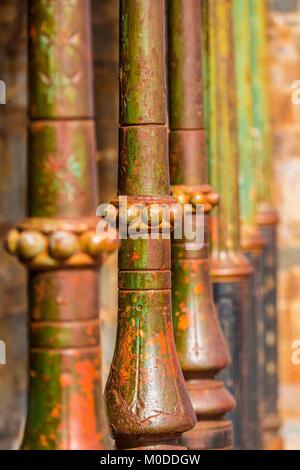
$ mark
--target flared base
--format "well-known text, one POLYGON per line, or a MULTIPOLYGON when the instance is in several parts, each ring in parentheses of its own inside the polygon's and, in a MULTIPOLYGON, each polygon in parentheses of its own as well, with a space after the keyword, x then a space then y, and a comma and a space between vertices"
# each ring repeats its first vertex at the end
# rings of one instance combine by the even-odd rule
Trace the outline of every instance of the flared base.
POLYGON ((138 435, 135 439, 132 435, 130 439, 118 438, 118 436, 115 436, 115 446, 116 450, 156 450, 173 451, 177 451, 186 450, 186 447, 183 447, 179 442, 179 436, 171 438, 166 438, 162 436, 161 439, 155 438, 141 439, 138 435))
POLYGON ((225 421, 198 421, 195 427, 191 430, 183 434, 180 442, 190 450, 224 450, 231 449, 233 444, 233 429, 231 421, 227 420, 225 421))
POLYGON ((263 450, 283 450, 283 440, 280 434, 280 421, 277 415, 272 415, 274 416, 269 416, 264 419, 262 424, 262 428, 263 450))

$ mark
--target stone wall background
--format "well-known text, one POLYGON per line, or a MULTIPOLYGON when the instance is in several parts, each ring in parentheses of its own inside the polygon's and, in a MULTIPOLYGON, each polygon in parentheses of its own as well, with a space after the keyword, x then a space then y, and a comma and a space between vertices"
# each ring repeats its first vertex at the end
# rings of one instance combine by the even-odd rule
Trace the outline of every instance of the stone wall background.
POLYGON ((25 286, 26 278, 25 271, 19 263, 4 252, 2 244, 6 231, 19 219, 24 217, 26 204, 25 193, 26 145, 26 48, 25 3, 21 0, 2 0, 0 8, 0 79, 4 80, 7 88, 6 105, 0 105, 0 339, 6 342, 6 365, 0 365, 0 448, 17 448, 24 421, 26 381, 26 303, 25 286))
MULTIPOLYGON (((298 200, 300 200, 300 106, 292 103, 292 82, 300 79, 300 0, 272 0, 269 25, 270 53, 270 96, 273 130, 274 194, 280 217, 279 234, 279 282, 278 303, 279 325, 280 391, 280 409, 283 422, 282 429, 286 448, 300 449, 300 365, 292 364, 292 342, 300 338, 300 213, 298 200)), ((26 13, 24 0, 1 0, 0 34, 0 78, 7 83, 7 104, 0 107, 0 243, 8 228, 26 213, 26 85, 26 13)), ((26 406, 26 274, 23 268, 3 251, 1 243, 0 250, 0 338, 7 344, 7 366, 0 365, 0 449, 17 448, 22 432, 26 406)), ((108 202, 116 194, 117 172, 118 116, 118 0, 92 0, 93 16, 96 121, 98 148, 97 157, 99 173, 99 202, 108 202)), ((100 279, 102 295, 101 306, 103 350, 103 374, 105 380, 113 351, 116 324, 117 304, 117 256, 112 256, 105 261, 100 279)))
POLYGON ((279 350, 280 382, 280 410, 283 424, 282 431, 286 448, 291 449, 300 449, 300 365, 292 363, 292 343, 296 340, 300 340, 300 212, 299 208, 300 194, 300 105, 293 104, 292 97, 293 92, 292 83, 296 80, 300 80, 300 20, 299 1, 273 1, 272 5, 273 9, 270 13, 269 29, 270 59, 270 97, 273 131, 274 193, 276 206, 279 212, 280 221, 278 229, 279 263, 278 282, 279 350))

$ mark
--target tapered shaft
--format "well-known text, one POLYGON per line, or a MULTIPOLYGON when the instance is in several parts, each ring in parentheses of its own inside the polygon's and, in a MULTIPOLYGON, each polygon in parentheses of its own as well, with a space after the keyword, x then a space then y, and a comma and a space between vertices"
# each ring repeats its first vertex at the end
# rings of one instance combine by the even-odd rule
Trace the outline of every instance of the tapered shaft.
MULTIPOLYGON (((117 448, 136 449, 177 449, 180 435, 194 426, 196 419, 185 385, 175 349, 171 315, 171 265, 170 238, 163 239, 160 233, 153 239, 146 224, 148 238, 140 239, 127 238, 122 240, 119 257, 119 307, 117 339, 114 356, 105 392, 109 421, 117 448)), ((164 18, 164 0, 120 0, 120 126, 119 173, 118 194, 127 197, 127 226, 140 223, 136 206, 141 203, 147 208, 145 213, 153 213, 153 206, 164 203, 169 206, 172 202, 169 194, 168 143, 166 119, 165 41, 164 18)), ((120 208, 120 222, 124 219, 120 208)))
POLYGON ((106 438, 108 431, 105 420, 101 389, 98 296, 98 277, 97 268, 101 259, 101 252, 107 248, 107 243, 96 234, 96 186, 95 145, 93 112, 90 23, 90 2, 86 0, 30 0, 28 13, 29 41, 28 57, 29 69, 28 202, 29 218, 21 223, 9 235, 7 244, 10 251, 16 254, 29 270, 28 292, 29 300, 29 359, 30 365, 28 414, 22 448, 27 449, 102 449, 107 446, 106 438))
POLYGON ((251 265, 240 249, 239 195, 238 178, 238 161, 235 80, 233 49, 232 12, 232 0, 206 0, 205 5, 205 113, 207 124, 207 141, 210 182, 220 195, 220 202, 212 217, 212 270, 215 299, 223 329, 229 345, 232 361, 231 366, 220 374, 228 388, 236 399, 238 407, 230 413, 234 426, 234 448, 246 448, 249 432, 249 411, 248 372, 250 367, 248 345, 248 332, 251 265))
MULTIPOLYGON (((189 449, 226 449, 232 446, 233 441, 231 421, 223 420, 224 415, 234 407, 234 400, 224 387, 223 383, 215 379, 215 375, 230 363, 228 348, 220 327, 214 303, 210 273, 210 255, 209 251, 210 237, 209 215, 211 208, 218 202, 218 196, 207 184, 207 161, 206 157, 203 100, 203 25, 202 2, 198 0, 168 0, 168 28, 169 100, 170 130, 169 137, 170 165, 172 192, 178 202, 186 200, 197 205, 197 198, 199 203, 205 204, 205 222, 204 247, 193 250, 186 248, 186 239, 172 241, 172 262, 173 280, 172 285, 173 307, 173 318, 177 351, 198 421, 194 429, 184 434, 182 440, 189 449)), ((199 223, 196 230, 204 230, 199 223)))

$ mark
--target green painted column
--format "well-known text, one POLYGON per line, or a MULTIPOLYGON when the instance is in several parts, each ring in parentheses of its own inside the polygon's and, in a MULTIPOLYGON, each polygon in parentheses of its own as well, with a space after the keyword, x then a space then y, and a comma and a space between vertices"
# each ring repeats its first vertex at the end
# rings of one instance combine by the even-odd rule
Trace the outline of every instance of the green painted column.
POLYGON ((269 209, 272 205, 271 192, 271 176, 272 172, 271 165, 271 131, 269 111, 268 82, 268 52, 266 23, 267 21, 266 0, 248 0, 250 11, 250 43, 251 65, 252 104, 254 134, 255 162, 255 166, 257 185, 258 212, 269 209))
POLYGON ((249 314, 249 328, 248 332, 250 363, 249 378, 249 407, 251 416, 248 448, 257 449, 262 448, 262 439, 261 430, 263 407, 264 348, 264 330, 262 285, 263 279, 263 250, 266 243, 257 223, 258 196, 255 160, 256 156, 255 145, 255 130, 253 126, 253 111, 250 37, 250 6, 248 1, 243 2, 233 0, 233 18, 235 74, 236 78, 237 118, 237 126, 239 161, 239 165, 241 237, 242 246, 245 253, 253 264, 254 268, 251 297, 253 301, 249 314))
POLYGON ((232 20, 232 0, 205 0, 205 24, 205 107, 209 177, 210 182, 220 195, 220 203, 212 214, 212 269, 214 296, 224 333, 229 345, 232 361, 230 367, 220 374, 227 387, 236 398, 237 406, 230 414, 234 427, 234 447, 238 449, 246 448, 249 435, 249 423, 251 418, 249 413, 248 372, 250 367, 248 345, 248 328, 250 297, 250 282, 252 271, 251 265, 241 250, 240 241, 238 166, 237 119, 237 104, 236 100, 232 20))
POLYGON ((158 213, 160 204, 171 205, 174 201, 169 195, 170 187, 169 180, 165 61, 165 30, 164 26, 165 12, 163 0, 120 0, 120 117, 118 194, 127 198, 127 210, 121 207, 122 200, 118 199, 120 227, 125 225, 127 237, 122 239, 119 256, 119 308, 116 346, 105 393, 110 426, 118 449, 179 449, 178 440, 181 434, 194 426, 196 419, 187 391, 175 348, 171 314, 171 254, 170 237, 162 237, 163 220, 158 217, 155 238, 148 230, 158 213), (144 238, 133 239, 128 233, 133 227, 144 232, 144 238))
POLYGON ((29 395, 28 412, 22 448, 33 450, 74 450, 107 448, 108 431, 102 399, 99 326, 98 287, 98 269, 103 251, 117 248, 114 240, 104 240, 96 232, 96 171, 92 84, 90 2, 86 0, 30 0, 28 15, 29 114, 28 137, 28 204, 29 218, 20 222, 8 235, 7 247, 29 269, 28 286, 29 322, 29 395))
MULTIPOLYGON (((234 400, 224 387, 223 383, 215 378, 218 372, 230 364, 230 358, 214 304, 210 272, 210 258, 209 254, 210 236, 210 212, 218 201, 218 196, 207 183, 207 162, 205 144, 205 130, 203 100, 204 95, 203 82, 203 20, 202 3, 197 0, 168 0, 168 33, 169 95, 169 145, 172 194, 179 203, 183 201, 193 204, 204 204, 204 247, 192 250, 186 246, 187 239, 172 240, 172 264, 173 278, 172 287, 174 331, 177 351, 198 421, 194 429, 183 435, 183 441, 189 449, 227 449, 233 446, 232 423, 222 417, 234 407, 234 400)), ((203 230, 202 224, 198 222, 198 230, 203 230)))
POLYGON ((279 449, 283 446, 279 433, 280 426, 277 403, 278 399, 278 373, 277 338, 276 288, 277 284, 276 275, 277 268, 276 264, 277 248, 276 236, 278 219, 277 213, 272 204, 272 195, 271 191, 272 177, 271 146, 271 130, 269 109, 268 68, 267 19, 267 2, 263 0, 249 0, 250 11, 251 55, 251 65, 253 112, 255 164, 258 207, 257 222, 267 242, 264 248, 263 284, 264 308, 264 367, 263 390, 264 400, 263 419, 263 444, 265 449, 279 449))

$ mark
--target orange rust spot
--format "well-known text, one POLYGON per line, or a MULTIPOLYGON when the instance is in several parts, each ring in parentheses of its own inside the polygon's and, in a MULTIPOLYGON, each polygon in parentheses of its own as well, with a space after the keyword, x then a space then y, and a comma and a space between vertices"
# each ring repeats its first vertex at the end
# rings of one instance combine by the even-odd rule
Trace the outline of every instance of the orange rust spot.
POLYGON ((157 342, 160 348, 162 356, 163 355, 167 353, 167 339, 164 333, 162 331, 156 338, 156 342, 157 342))
POLYGON ((86 330, 87 336, 94 336, 94 326, 90 324, 88 324, 86 330))
POLYGON ((182 266, 184 271, 188 271, 189 269, 189 262, 187 261, 183 261, 182 266))
POLYGON ((124 368, 120 368, 118 376, 119 378, 119 384, 120 386, 124 386, 124 385, 128 384, 128 382, 130 378, 130 373, 128 368, 127 370, 124 368))
POLYGON ((52 409, 51 414, 51 416, 54 418, 58 418, 60 416, 61 412, 61 408, 60 404, 58 404, 52 409))
POLYGON ((131 257, 132 261, 138 261, 136 260, 140 259, 140 254, 139 254, 135 252, 136 253, 133 253, 131 257))
POLYGON ((35 284, 34 289, 35 294, 36 298, 35 307, 34 306, 33 314, 34 318, 40 318, 41 316, 41 306, 43 302, 46 297, 46 292, 45 285, 40 283, 41 284, 35 284))
POLYGON ((201 283, 197 283, 195 287, 194 288, 194 293, 197 295, 201 294, 204 290, 204 288, 202 284, 201 283))
POLYGON ((62 387, 63 388, 70 386, 72 383, 72 377, 68 374, 64 373, 60 376, 59 380, 62 387))
POLYGON ((93 396, 83 394, 80 392, 73 392, 70 397, 70 421, 68 425, 72 439, 73 446, 71 447, 74 449, 92 450, 101 448, 102 433, 97 432, 97 418, 96 420, 97 413, 95 409, 95 404, 93 396))
POLYGON ((48 441, 46 436, 43 434, 42 433, 39 437, 40 444, 44 447, 46 447, 48 445, 48 441))
POLYGON ((86 395, 89 395, 93 393, 94 387, 94 381, 98 378, 98 374, 97 371, 94 366, 90 361, 86 360, 82 360, 82 361, 77 362, 75 369, 79 376, 79 382, 86 395))
POLYGON ((181 330, 186 330, 188 328, 188 324, 189 324, 187 316, 183 315, 181 316, 180 316, 178 324, 178 328, 181 330))
POLYGON ((73 449, 77 449, 77 443, 80 444, 80 449, 86 450, 87 449, 98 449, 102 447, 101 442, 102 436, 97 430, 97 422, 98 424, 95 396, 95 387, 99 378, 99 372, 98 368, 94 366, 93 362, 87 360, 83 360, 76 363, 75 369, 77 374, 77 382, 79 386, 74 391, 72 387, 70 395, 70 418, 68 426, 72 442, 74 446, 73 449))
POLYGON ((171 363, 171 359, 169 358, 170 359, 166 361, 165 366, 166 375, 169 377, 173 377, 173 368, 171 363))

